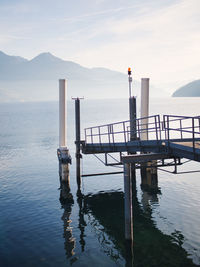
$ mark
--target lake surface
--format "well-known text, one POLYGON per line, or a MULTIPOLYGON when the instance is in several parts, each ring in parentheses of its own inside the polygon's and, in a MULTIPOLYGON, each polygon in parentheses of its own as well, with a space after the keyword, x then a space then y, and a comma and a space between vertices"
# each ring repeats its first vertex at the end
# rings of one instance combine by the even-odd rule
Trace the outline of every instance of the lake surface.
MULTIPOLYGON (((58 147, 58 102, 34 103, 0 104, 0 267, 21 266, 128 266, 124 244, 123 195, 123 174, 94 177, 84 177, 82 183, 82 195, 77 194, 75 171, 74 118, 74 102, 68 101, 68 145, 73 162, 70 168, 70 183, 71 191, 66 193, 70 196, 69 201, 64 201, 62 197, 66 192, 66 188, 60 188, 58 169, 58 163, 56 151, 58 147)), ((134 201, 134 266, 200 266, 200 177, 199 172, 175 175, 160 171, 158 173, 160 193, 151 194, 140 189, 140 174, 137 170, 137 186, 134 201)), ((81 105, 81 129, 90 126, 128 119, 128 100, 82 100, 81 105)), ((150 105, 150 114, 199 115, 199 108, 200 98, 171 98, 169 99, 152 99, 150 105)), ((119 169, 104 166, 93 155, 83 155, 82 168, 82 174, 98 172, 118 171, 119 169)), ((200 163, 189 162, 179 167, 179 171, 200 170, 200 163)))

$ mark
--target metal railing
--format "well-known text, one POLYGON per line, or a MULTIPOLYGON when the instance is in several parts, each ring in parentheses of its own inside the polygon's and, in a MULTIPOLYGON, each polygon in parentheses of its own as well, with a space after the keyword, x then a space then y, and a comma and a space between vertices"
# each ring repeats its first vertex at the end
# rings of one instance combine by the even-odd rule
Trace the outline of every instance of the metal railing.
POLYGON ((200 116, 193 117, 187 116, 186 116, 165 115, 164 114, 162 123, 163 125, 163 129, 165 133, 165 139, 168 140, 168 145, 170 144, 169 140, 177 138, 177 139, 184 140, 190 139, 192 140, 192 144, 193 152, 195 153, 197 145, 195 141, 200 138, 200 116))
POLYGON ((164 140, 168 141, 168 146, 170 146, 170 141, 175 139, 180 140, 189 140, 191 141, 194 154, 197 147, 196 139, 200 139, 200 116, 193 117, 185 116, 167 115, 163 115, 162 122, 160 119, 160 115, 151 116, 137 119, 133 121, 128 120, 114 123, 91 127, 85 129, 85 144, 103 144, 114 145, 121 142, 127 145, 127 143, 133 140, 164 140), (131 129, 131 125, 134 125, 133 129, 131 129), (134 135, 134 139, 130 137, 134 135))
POLYGON ((130 124, 131 124, 130 120, 118 122, 115 123, 102 125, 88 128, 85 129, 85 140, 86 144, 91 143, 89 144, 99 143, 100 145, 103 143, 108 143, 109 145, 121 142, 127 144, 127 142, 131 141, 131 136, 135 136, 135 140, 141 140, 145 134, 147 138, 153 140, 161 140, 161 124, 159 115, 155 115, 147 117, 143 118, 139 118, 131 122, 134 124, 134 129, 131 129, 130 124), (148 118, 148 124, 146 122, 148 118))

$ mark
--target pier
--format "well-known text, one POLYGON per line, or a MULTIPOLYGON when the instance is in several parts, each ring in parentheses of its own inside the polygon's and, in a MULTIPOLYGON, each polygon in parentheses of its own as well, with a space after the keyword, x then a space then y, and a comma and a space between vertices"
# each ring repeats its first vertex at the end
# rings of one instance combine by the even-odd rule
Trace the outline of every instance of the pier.
POLYGON ((97 126, 85 129, 85 139, 82 143, 82 152, 85 154, 105 154, 105 166, 107 163, 107 155, 118 152, 120 155, 120 160, 117 165, 122 164, 124 167, 124 185, 125 227, 125 238, 130 245, 133 239, 133 234, 132 230, 133 226, 132 215, 132 203, 133 199, 132 192, 133 187, 131 182, 134 180, 134 176, 132 168, 137 169, 137 168, 141 169, 141 186, 153 189, 157 189, 157 169, 165 167, 174 166, 174 170, 173 173, 177 173, 177 167, 182 164, 181 159, 185 158, 191 160, 200 162, 200 117, 191 117, 164 115, 161 120, 160 115, 156 115, 134 120, 134 124, 137 126, 134 133, 135 139, 131 138, 131 121, 125 121, 104 125, 97 126), (141 140, 141 135, 145 135, 149 138, 146 140, 141 140))
MULTIPOLYGON (((75 101, 75 126, 76 136, 75 140, 76 150, 76 173, 78 193, 81 197, 81 177, 118 174, 122 173, 124 176, 124 210, 125 232, 125 238, 127 246, 127 251, 132 255, 133 241, 133 210, 132 205, 135 193, 135 169, 141 169, 141 187, 147 190, 158 190, 158 179, 157 170, 169 172, 166 167, 173 167, 172 173, 178 174, 178 166, 184 164, 183 159, 191 160, 200 162, 200 116, 159 115, 159 114, 149 116, 149 78, 142 78, 141 83, 141 116, 137 119, 136 108, 136 97, 132 96, 132 81, 131 72, 129 68, 128 72, 129 90, 129 120, 94 126, 84 129, 84 138, 81 138, 81 129, 80 125, 81 121, 80 102, 80 98, 73 98, 75 101), (82 154, 86 155, 91 154, 95 155, 105 166, 114 166, 121 165, 123 171, 114 172, 82 174, 80 166, 82 158, 82 154), (104 160, 98 158, 100 154, 104 155, 104 160), (112 159, 112 163, 107 159, 112 159)), ((62 144, 62 139, 65 134, 62 133, 62 125, 65 125, 65 117, 62 112, 66 111, 60 107, 60 146, 58 150, 58 155, 61 181, 69 184, 69 169, 68 165, 71 164, 71 158, 65 141, 62 144)), ((62 101, 63 80, 60 80, 60 105, 63 106, 62 101)))

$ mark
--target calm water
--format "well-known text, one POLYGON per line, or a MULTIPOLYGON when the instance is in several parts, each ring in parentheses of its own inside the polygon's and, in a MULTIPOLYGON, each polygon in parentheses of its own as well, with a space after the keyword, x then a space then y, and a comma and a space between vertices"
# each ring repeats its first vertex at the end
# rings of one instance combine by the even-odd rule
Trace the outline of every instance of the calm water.
MULTIPOLYGON (((82 198, 77 192, 75 174, 74 145, 74 102, 68 102, 68 142, 73 161, 70 172, 71 186, 70 201, 64 201, 62 196, 66 194, 66 188, 60 189, 56 151, 58 147, 58 103, 41 103, 1 104, 0 111, 0 267, 19 266, 125 266, 126 262, 124 242, 123 201, 123 175, 92 177, 83 178, 82 198)), ((134 266, 200 266, 200 180, 199 173, 195 173, 174 175, 159 171, 160 194, 150 194, 140 189, 140 175, 137 171, 137 195, 134 201, 134 266)), ((85 100, 81 102, 82 108, 82 128, 108 122, 124 120, 128 119, 128 109, 126 100, 89 101, 85 100)), ((151 100, 151 113, 191 115, 199 115, 199 98, 189 99, 151 100)), ((82 173, 89 173, 119 169, 105 167, 92 156, 83 156, 82 173)), ((178 169, 184 171, 193 169, 200 170, 200 164, 189 162, 178 169)))

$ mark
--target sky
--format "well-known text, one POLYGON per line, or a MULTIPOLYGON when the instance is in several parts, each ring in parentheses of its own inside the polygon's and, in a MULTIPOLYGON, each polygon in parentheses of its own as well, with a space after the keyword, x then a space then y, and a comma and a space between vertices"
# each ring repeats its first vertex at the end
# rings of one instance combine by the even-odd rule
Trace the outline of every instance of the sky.
POLYGON ((200 79, 200 0, 104 0, 21 0, 0 0, 0 50, 10 55, 17 55, 30 59, 43 52, 49 52, 60 58, 73 61, 87 67, 104 67, 126 73, 129 66, 133 68, 133 75, 138 81, 142 77, 149 77, 154 85, 172 93, 178 87, 196 79, 200 79))

